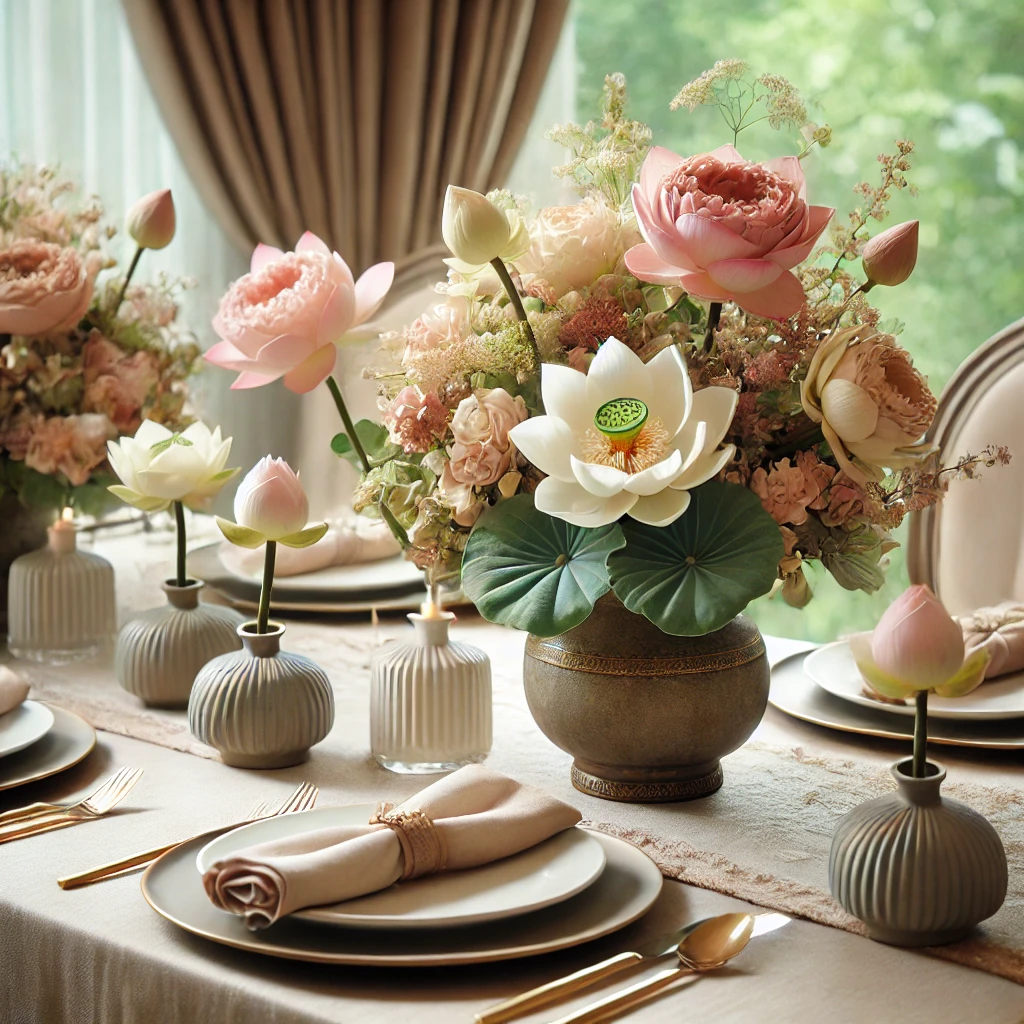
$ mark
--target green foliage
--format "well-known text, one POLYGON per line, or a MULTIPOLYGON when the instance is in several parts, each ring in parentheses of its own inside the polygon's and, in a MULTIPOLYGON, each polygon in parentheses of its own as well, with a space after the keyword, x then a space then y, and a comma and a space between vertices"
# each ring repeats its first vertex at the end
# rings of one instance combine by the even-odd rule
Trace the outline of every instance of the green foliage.
POLYGON ((709 482, 691 492, 691 504, 677 521, 668 527, 652 527, 628 519, 623 527, 627 545, 608 560, 613 590, 627 608, 646 617, 665 632, 675 635, 701 635, 722 627, 756 598, 770 591, 777 577, 777 565, 785 550, 777 524, 761 507, 759 499, 747 488, 734 484, 709 482))
POLYGON ((474 529, 464 555, 462 570, 463 589, 486 619, 547 637, 561 633, 587 619, 597 600, 609 591, 608 556, 624 545, 623 532, 617 524, 595 529, 578 528, 537 510, 530 495, 515 495, 484 513, 474 529))
MULTIPOLYGON (((401 448, 389 441, 387 428, 364 418, 355 424, 355 430, 372 466, 378 466, 401 454, 401 448)), ((364 468, 349 437, 343 432, 334 436, 331 442, 331 447, 334 453, 350 462, 361 473, 364 468)))

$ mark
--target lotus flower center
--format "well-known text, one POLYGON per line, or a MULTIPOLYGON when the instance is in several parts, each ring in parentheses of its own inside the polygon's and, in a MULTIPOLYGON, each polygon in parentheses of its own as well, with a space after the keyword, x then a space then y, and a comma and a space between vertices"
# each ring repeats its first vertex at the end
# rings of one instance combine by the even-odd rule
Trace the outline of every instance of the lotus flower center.
POLYGON ((640 433, 649 416, 649 410, 645 403, 636 398, 616 398, 601 405, 594 417, 594 424, 601 433, 612 440, 625 443, 634 440, 640 433))
POLYGON ((588 429, 582 438, 582 451, 585 461, 614 468, 632 475, 659 463, 668 452, 669 435, 659 418, 650 419, 648 407, 642 401, 632 398, 619 398, 602 404, 594 418, 595 427, 588 429))

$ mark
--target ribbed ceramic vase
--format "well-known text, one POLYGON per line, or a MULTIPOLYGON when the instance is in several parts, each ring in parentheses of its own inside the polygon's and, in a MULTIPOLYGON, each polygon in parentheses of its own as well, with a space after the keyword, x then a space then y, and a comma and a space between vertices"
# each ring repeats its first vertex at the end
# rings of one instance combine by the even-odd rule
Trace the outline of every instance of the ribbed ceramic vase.
POLYGON ((193 684, 188 710, 190 729, 199 740, 217 749, 225 763, 236 767, 260 769, 284 768, 307 760, 310 748, 326 737, 334 722, 334 700, 329 678, 310 658, 280 650, 280 641, 286 630, 283 624, 271 622, 267 633, 257 635, 254 622, 247 622, 236 629, 243 649, 216 657, 202 668, 193 684))
POLYGON ((68 521, 49 528, 49 545, 14 560, 10 567, 8 582, 8 648, 14 657, 58 664, 91 658, 108 645, 116 632, 116 612, 114 572, 110 563, 95 554, 76 550, 74 529, 68 521))
POLYGON ((200 603, 199 598, 204 582, 192 580, 180 587, 171 579, 161 585, 167 597, 167 605, 145 611, 121 628, 115 648, 115 674, 122 687, 140 697, 146 706, 175 709, 187 707, 194 680, 205 664, 220 655, 242 649, 237 630, 247 617, 231 608, 200 603))
POLYGON ((374 758, 385 768, 399 773, 422 774, 451 771, 467 764, 482 762, 490 751, 492 740, 492 700, 490 660, 485 652, 471 645, 448 641, 448 629, 455 616, 443 611, 431 617, 410 613, 414 633, 411 642, 391 641, 375 652, 371 661, 371 747, 374 758))
POLYGON ((897 792, 864 802, 848 813, 840 822, 831 847, 829 877, 832 894, 847 911, 865 923, 870 937, 889 944, 914 947, 946 944, 963 938, 979 923, 997 912, 1007 893, 1007 859, 1000 839, 990 822, 966 805, 941 796, 940 788, 947 772, 940 764, 928 762, 929 776, 920 779, 911 777, 911 759, 898 762, 891 769, 898 786, 897 792))

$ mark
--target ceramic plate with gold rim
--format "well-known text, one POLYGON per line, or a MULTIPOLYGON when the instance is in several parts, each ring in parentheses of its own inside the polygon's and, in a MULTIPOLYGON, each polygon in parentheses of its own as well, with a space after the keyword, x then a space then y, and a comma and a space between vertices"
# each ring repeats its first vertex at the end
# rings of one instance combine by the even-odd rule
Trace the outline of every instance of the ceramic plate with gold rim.
POLYGON ((53 725, 41 738, 24 749, 0 759, 0 791, 44 779, 73 766, 85 758, 96 745, 96 733, 92 726, 73 713, 54 705, 47 705, 53 715, 53 725))
POLYGON ((209 833, 172 850, 150 865, 141 881, 145 899, 162 916, 187 931, 222 944, 272 956, 316 962, 374 966, 435 966, 469 964, 520 958, 564 949, 600 938, 629 925, 648 911, 660 895, 663 879, 657 866, 642 852, 619 838, 591 832, 606 854, 606 867, 597 880, 581 893, 562 903, 503 921, 499 927, 487 923, 456 928, 395 931, 345 928, 287 918, 261 932, 249 932, 240 917, 216 909, 206 896, 196 866, 196 854, 217 833, 209 833))
MULTIPOLYGON (((1015 673, 984 683, 966 696, 954 699, 930 695, 928 703, 928 719, 957 719, 965 721, 996 721, 1024 717, 1024 673, 1015 673)), ((877 700, 866 693, 863 680, 854 660, 848 644, 845 640, 826 645, 808 654, 805 664, 806 674, 820 687, 832 695, 855 704, 893 714, 914 717, 915 709, 913 698, 905 704, 895 704, 877 700)))
MULTIPOLYGON (((588 888, 600 875, 605 865, 605 850, 599 841, 588 831, 572 827, 521 853, 471 870, 440 873, 393 886, 376 893, 332 905, 305 909, 291 915, 295 918, 349 927, 419 929, 459 926, 509 918, 561 902, 588 888)), ((198 853, 196 867, 201 875, 213 862, 249 846, 321 828, 366 824, 375 810, 375 804, 336 806, 258 820, 215 838, 198 853)))
MULTIPOLYGON (((856 734, 908 741, 912 739, 913 719, 857 705, 838 698, 820 688, 805 672, 804 665, 807 653, 802 651, 773 665, 769 703, 783 713, 819 726, 856 734)), ((996 750, 1024 750, 1024 721, 1016 719, 985 722, 938 719, 929 721, 928 743, 996 750)))

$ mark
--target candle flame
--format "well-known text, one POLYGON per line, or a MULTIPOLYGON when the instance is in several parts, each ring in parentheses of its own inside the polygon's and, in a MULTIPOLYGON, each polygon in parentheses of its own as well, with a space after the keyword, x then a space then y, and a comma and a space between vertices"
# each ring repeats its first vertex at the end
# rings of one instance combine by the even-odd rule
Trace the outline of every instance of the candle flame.
POLYGON ((71 522, 74 516, 73 510, 69 505, 63 508, 61 516, 62 521, 71 522))

